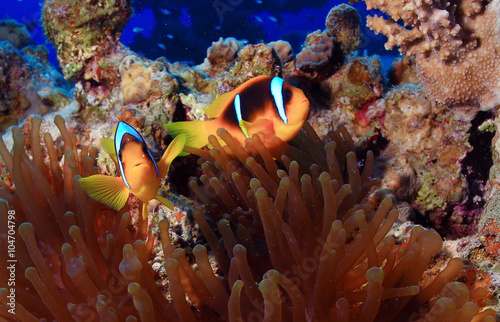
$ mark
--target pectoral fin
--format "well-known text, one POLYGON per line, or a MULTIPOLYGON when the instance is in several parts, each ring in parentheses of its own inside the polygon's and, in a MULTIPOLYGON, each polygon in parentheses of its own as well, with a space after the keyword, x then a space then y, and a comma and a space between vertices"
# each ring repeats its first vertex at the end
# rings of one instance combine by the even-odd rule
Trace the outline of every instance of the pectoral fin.
POLYGON ((115 149, 114 144, 114 140, 112 139, 108 139, 105 138, 101 139, 101 144, 104 151, 109 154, 112 159, 116 162, 117 162, 117 158, 115 149))
POLYGON ((166 176, 168 172, 169 167, 172 161, 182 152, 187 141, 187 138, 185 134, 179 134, 170 144, 167 149, 158 163, 159 173, 161 179, 166 176))
POLYGON ((128 199, 129 195, 129 190, 120 177, 113 177, 99 174, 79 179, 80 184, 89 196, 95 200, 100 202, 116 210, 120 210, 124 206, 128 199))
POLYGON ((156 199, 159 201, 170 209, 173 210, 173 206, 171 202, 165 198, 159 195, 158 196, 157 194, 156 199))
POLYGON ((239 122, 239 126, 242 131, 247 138, 252 136, 254 134, 261 134, 265 136, 272 134, 274 134, 274 126, 271 120, 265 119, 259 119, 258 121, 254 122, 250 122, 243 120, 239 122))

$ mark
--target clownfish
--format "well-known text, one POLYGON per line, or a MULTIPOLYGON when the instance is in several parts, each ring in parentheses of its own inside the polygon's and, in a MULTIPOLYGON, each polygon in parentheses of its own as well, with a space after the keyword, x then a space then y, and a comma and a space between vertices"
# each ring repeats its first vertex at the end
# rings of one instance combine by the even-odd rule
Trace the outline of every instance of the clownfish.
POLYGON ((285 142, 291 140, 301 129, 307 117, 309 109, 309 101, 301 89, 292 86, 279 77, 262 75, 251 79, 235 89, 218 97, 213 104, 204 109, 206 115, 214 119, 206 121, 196 121, 176 122, 164 125, 169 133, 175 137, 181 134, 186 134, 187 138, 186 146, 198 148, 208 145, 208 136, 217 133, 218 128, 225 128, 238 141, 245 147, 245 140, 255 134, 259 134, 267 147, 271 148, 272 138, 276 136, 285 142))
POLYGON ((154 159, 144 140, 137 130, 125 122, 119 122, 116 128, 114 140, 106 139, 101 140, 103 148, 118 164, 121 177, 116 177, 98 174, 79 179, 79 183, 90 197, 116 210, 121 209, 127 201, 130 193, 143 202, 143 215, 148 202, 153 199, 157 199, 172 210, 174 206, 165 198, 158 194, 160 180, 167 175, 170 164, 184 148, 186 141, 185 135, 179 135, 172 141, 158 163, 154 159))

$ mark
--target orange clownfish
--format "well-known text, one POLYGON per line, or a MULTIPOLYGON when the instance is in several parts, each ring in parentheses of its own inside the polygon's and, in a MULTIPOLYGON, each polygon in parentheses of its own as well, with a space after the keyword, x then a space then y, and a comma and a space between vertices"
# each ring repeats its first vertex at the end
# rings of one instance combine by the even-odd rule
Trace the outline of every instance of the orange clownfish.
POLYGON ((135 197, 144 203, 143 213, 144 215, 148 200, 157 199, 171 209, 173 209, 172 204, 166 199, 158 194, 160 180, 167 175, 169 167, 174 158, 183 150, 186 142, 186 137, 182 135, 177 136, 170 144, 159 162, 156 163, 142 136, 131 126, 124 122, 119 122, 116 129, 114 141, 110 139, 105 139, 101 140, 104 150, 110 154, 113 159, 117 162, 120 170, 121 178, 98 174, 79 179, 79 181, 82 187, 90 197, 116 210, 121 209, 127 201, 130 193, 134 194, 135 197))
POLYGON ((232 91, 219 96, 212 105, 205 109, 206 115, 214 119, 206 121, 198 121, 176 122, 164 125, 173 137, 182 134, 186 134, 187 138, 186 146, 199 148, 208 145, 208 136, 216 133, 219 128, 225 128, 238 141, 245 147, 245 140, 255 134, 259 134, 267 148, 271 147, 272 138, 275 136, 286 142, 292 139, 301 129, 307 117, 309 109, 309 101, 301 89, 292 86, 279 77, 260 75, 246 82, 232 91))

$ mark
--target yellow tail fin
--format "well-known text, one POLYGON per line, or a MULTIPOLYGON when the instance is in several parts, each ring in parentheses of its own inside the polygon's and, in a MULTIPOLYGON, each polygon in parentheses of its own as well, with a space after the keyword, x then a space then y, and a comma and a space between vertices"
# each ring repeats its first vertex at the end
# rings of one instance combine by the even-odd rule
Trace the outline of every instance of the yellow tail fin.
POLYGON ((107 205, 116 210, 120 210, 124 206, 128 199, 129 195, 129 190, 120 177, 113 177, 99 174, 79 179, 79 183, 88 195, 95 200, 107 205))

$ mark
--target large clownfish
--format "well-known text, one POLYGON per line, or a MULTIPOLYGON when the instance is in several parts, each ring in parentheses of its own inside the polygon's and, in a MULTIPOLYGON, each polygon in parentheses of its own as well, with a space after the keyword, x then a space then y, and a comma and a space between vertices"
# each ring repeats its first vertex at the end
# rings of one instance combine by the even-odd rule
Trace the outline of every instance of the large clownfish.
POLYGON ((160 161, 156 163, 142 136, 131 126, 124 122, 119 122, 116 129, 114 140, 106 139, 101 140, 103 147, 118 164, 120 170, 121 178, 98 174, 79 179, 80 184, 90 197, 116 210, 121 209, 127 201, 130 193, 144 203, 143 214, 148 202, 153 199, 157 199, 171 209, 173 209, 172 204, 166 199, 158 194, 160 180, 167 175, 170 164, 184 148, 186 141, 185 135, 179 135, 171 142, 160 161))
POLYGON ((176 122, 164 125, 173 137, 182 134, 186 134, 187 138, 186 146, 200 148, 208 144, 208 136, 216 133, 219 128, 225 128, 238 141, 244 146, 245 140, 255 134, 259 134, 267 147, 271 148, 272 138, 276 136, 285 142, 291 140, 301 129, 307 117, 309 109, 309 101, 301 89, 292 86, 279 77, 260 75, 246 82, 232 91, 219 96, 212 105, 204 110, 207 116, 214 119, 206 121, 198 121, 176 122))

